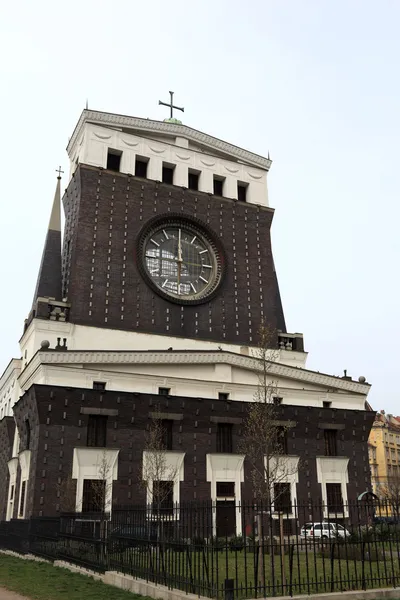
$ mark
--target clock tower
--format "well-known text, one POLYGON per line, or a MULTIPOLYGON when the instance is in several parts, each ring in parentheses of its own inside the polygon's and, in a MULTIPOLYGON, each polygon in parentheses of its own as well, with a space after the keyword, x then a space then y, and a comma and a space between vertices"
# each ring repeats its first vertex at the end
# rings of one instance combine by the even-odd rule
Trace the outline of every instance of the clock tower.
POLYGON ((285 323, 272 254, 270 233, 273 211, 268 205, 267 177, 271 161, 188 127, 173 119, 162 122, 84 110, 68 145, 71 168, 68 186, 63 200, 66 218, 63 249, 63 297, 69 305, 69 321, 83 327, 97 328, 99 340, 102 328, 196 340, 244 345, 254 345, 261 322, 266 322, 275 330, 285 332, 285 323))

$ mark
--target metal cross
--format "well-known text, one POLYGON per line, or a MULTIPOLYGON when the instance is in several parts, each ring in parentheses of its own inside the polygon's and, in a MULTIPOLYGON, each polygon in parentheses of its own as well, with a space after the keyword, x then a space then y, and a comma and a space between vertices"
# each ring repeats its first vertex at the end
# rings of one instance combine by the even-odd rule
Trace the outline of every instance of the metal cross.
POLYGON ((170 103, 166 103, 161 101, 159 101, 159 105, 161 105, 166 106, 170 108, 170 117, 172 120, 173 116, 173 109, 179 110, 183 112, 184 112, 184 108, 182 107, 174 106, 173 103, 173 97, 174 93, 173 91, 169 91, 170 97, 170 103))
POLYGON ((58 169, 56 169, 56 172, 58 172, 58 178, 61 179, 61 174, 62 174, 65 172, 61 170, 61 166, 60 165, 58 169))

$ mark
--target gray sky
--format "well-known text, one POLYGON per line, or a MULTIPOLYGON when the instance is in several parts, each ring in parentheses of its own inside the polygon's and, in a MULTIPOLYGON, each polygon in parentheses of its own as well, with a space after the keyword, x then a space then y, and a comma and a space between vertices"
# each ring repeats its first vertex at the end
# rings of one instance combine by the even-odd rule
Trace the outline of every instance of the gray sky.
POLYGON ((66 145, 88 97, 90 108, 156 119, 166 118, 166 109, 158 106, 158 99, 167 100, 170 88, 175 91, 176 104, 185 106, 184 123, 266 156, 269 149, 273 163, 269 178, 270 203, 276 210, 273 226, 273 246, 288 330, 304 332, 309 368, 341 376, 345 368, 355 378, 363 374, 373 386, 370 397, 373 407, 400 414, 399 396, 391 383, 397 372, 400 339, 398 266, 400 257, 399 215, 400 63, 400 2, 396 0, 259 0, 115 0, 111 2, 85 0, 2 2, 0 20, 1 186, 2 213, 0 243, 2 290, 0 298, 0 371, 18 351, 17 343, 32 299, 59 163, 68 172, 66 145))

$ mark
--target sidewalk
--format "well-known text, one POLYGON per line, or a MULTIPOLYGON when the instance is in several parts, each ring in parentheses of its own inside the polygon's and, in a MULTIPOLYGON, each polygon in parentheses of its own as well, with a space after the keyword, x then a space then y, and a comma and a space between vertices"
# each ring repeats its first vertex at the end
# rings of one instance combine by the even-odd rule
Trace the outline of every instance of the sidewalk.
POLYGON ((12 592, 0 587, 0 600, 29 600, 24 596, 22 596, 14 592, 12 592))

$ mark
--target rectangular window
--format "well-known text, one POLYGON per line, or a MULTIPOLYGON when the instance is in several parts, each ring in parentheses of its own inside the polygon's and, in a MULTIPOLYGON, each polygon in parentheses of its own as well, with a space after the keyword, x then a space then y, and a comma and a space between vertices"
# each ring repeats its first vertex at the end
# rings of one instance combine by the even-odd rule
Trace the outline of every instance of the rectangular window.
POLYGON ((221 196, 223 196, 223 192, 224 184, 225 179, 220 177, 214 176, 213 181, 213 191, 214 195, 221 196))
POLYGON ((158 394, 161 395, 169 395, 170 393, 170 388, 163 387, 159 387, 158 390, 158 394))
POLYGON ((173 184, 174 174, 174 166, 170 166, 165 164, 163 164, 162 171, 162 182, 169 184, 173 184))
POLYGON ((82 507, 82 512, 99 512, 104 511, 105 505, 105 499, 106 481, 102 480, 96 480, 84 479, 83 484, 82 507))
POLYGON ((173 500, 173 481, 153 481, 153 509, 157 510, 164 514, 172 514, 173 512, 174 501, 173 500))
POLYGON ((341 484, 339 483, 326 483, 327 504, 328 512, 331 513, 343 513, 343 502, 341 484))
POLYGON ((219 423, 217 426, 217 452, 226 453, 233 453, 233 424, 219 423))
POLYGON ((229 393, 223 392, 219 392, 218 395, 218 399, 221 400, 228 400, 229 398, 229 393))
POLYGON ((165 419, 164 418, 161 422, 162 428, 162 444, 164 449, 167 450, 172 450, 173 430, 173 420, 165 419))
POLYGON ((13 485, 11 486, 10 495, 10 501, 13 501, 14 499, 14 492, 15 486, 13 485))
POLYGON ((291 492, 290 483, 274 483, 274 507, 275 511, 289 513, 291 512, 291 492))
POLYGON ((281 454, 286 455, 288 454, 288 432, 286 427, 282 426, 278 426, 277 428, 276 426, 276 433, 277 445, 279 450, 281 454))
POLYGON ((248 184, 246 183, 238 182, 237 186, 237 190, 238 200, 244 202, 246 202, 247 198, 247 192, 248 184))
POLYGON ((26 481, 23 481, 21 485, 21 493, 20 500, 19 513, 19 517, 24 517, 25 500, 26 492, 26 481))
POLYGON ((88 421, 87 434, 87 447, 106 447, 107 422, 107 416, 101 415, 89 415, 88 421))
POLYGON ((217 498, 234 498, 235 496, 235 486, 234 482, 217 482, 216 485, 216 492, 217 498))
POLYGON ((325 452, 325 456, 337 456, 337 430, 332 429, 325 429, 324 432, 325 452))
POLYGON ((107 159, 107 169, 110 170, 118 172, 120 171, 120 166, 122 154, 122 152, 117 150, 109 149, 108 148, 107 159))
POLYGON ((188 178, 188 188, 192 190, 196 190, 196 192, 199 188, 199 173, 197 172, 193 172, 189 171, 188 178))
POLYGON ((106 389, 106 382, 94 381, 93 382, 93 389, 96 390, 101 391, 106 389))
POLYGON ((331 401, 323 401, 323 407, 326 408, 330 408, 332 403, 331 401))
POLYGON ((147 178, 147 174, 148 160, 144 158, 136 157, 135 164, 135 176, 145 178, 147 178))

